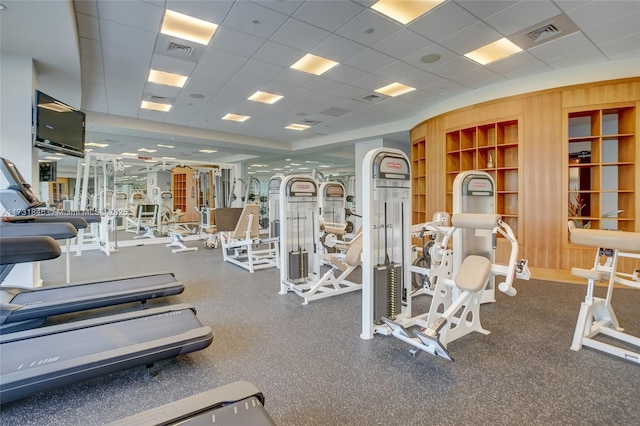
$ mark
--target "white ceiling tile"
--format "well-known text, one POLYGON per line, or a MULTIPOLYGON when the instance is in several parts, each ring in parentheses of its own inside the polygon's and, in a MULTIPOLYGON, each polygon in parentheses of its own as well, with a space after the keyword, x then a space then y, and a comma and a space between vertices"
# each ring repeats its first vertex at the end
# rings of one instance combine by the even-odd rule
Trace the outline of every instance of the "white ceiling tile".
POLYGON ((118 76, 113 74, 106 74, 105 79, 107 87, 112 88, 121 88, 133 91, 142 91, 146 83, 146 78, 138 79, 134 79, 127 77, 118 76))
POLYGON ((455 2, 478 18, 483 19, 498 12, 503 9, 521 1, 519 0, 455 0, 455 2))
POLYGON ((468 87, 447 79, 443 79, 429 86, 425 87, 422 89, 434 94, 441 96, 446 99, 447 98, 452 97, 465 92, 469 90, 468 87))
POLYGON ((340 36, 334 34, 323 41, 311 50, 310 53, 342 63, 350 58, 366 49, 363 45, 359 44, 340 36))
POLYGON ((101 1, 98 5, 101 20, 106 20, 156 33, 159 29, 164 15, 164 8, 152 4, 139 1, 101 1))
POLYGON ((224 18, 226 17, 234 2, 226 0, 205 1, 191 0, 187 1, 183 0, 166 0, 166 9, 172 10, 184 14, 213 23, 219 25, 222 23, 224 18))
POLYGON ((344 62, 347 65, 368 72, 374 72, 396 61, 395 59, 387 55, 372 49, 365 49, 365 50, 344 62))
POLYGON ((327 78, 347 84, 357 79, 361 78, 368 73, 342 64, 326 72, 324 75, 327 78))
MULTIPOLYGON (((554 0, 554 2, 559 8, 565 12, 575 9, 593 1, 594 0, 554 0)), ((469 0, 472 1, 474 0, 469 0)))
POLYGON ((625 37, 631 34, 640 32, 640 8, 638 12, 626 14, 619 18, 610 20, 603 23, 584 30, 584 32, 590 40, 596 43, 606 43, 610 41, 625 37))
POLYGON ((298 87, 284 83, 275 81, 270 81, 263 85, 262 88, 259 90, 280 95, 285 96, 285 97, 294 92, 298 87))
POLYGON ((125 89, 116 87, 108 87, 107 92, 109 99, 111 105, 111 100, 115 97, 124 100, 134 100, 138 102, 142 101, 142 96, 143 92, 129 89, 125 89))
POLYGON ((201 59, 196 68, 207 68, 215 72, 219 70, 225 71, 223 74, 226 74, 226 71, 235 73, 248 61, 247 57, 219 49, 209 48, 201 59))
POLYGON ((189 62, 155 53, 152 57, 150 68, 157 70, 181 75, 186 76, 190 76, 196 66, 196 64, 192 62, 189 62))
POLYGON ((345 1, 334 1, 329 8, 323 1, 307 1, 292 15, 296 18, 313 25, 331 31, 336 31, 364 10, 364 7, 353 2, 345 1))
POLYGON ((82 82, 83 86, 86 84, 90 84, 104 86, 106 85, 104 73, 103 75, 101 72, 94 72, 84 69, 82 71, 82 82))
POLYGON ((638 55, 638 46, 640 46, 640 34, 637 32, 626 37, 620 38, 607 43, 603 43, 600 47, 603 52, 611 59, 635 58, 639 67, 636 68, 640 70, 640 55, 638 55))
POLYGON ((140 100, 133 101, 130 99, 123 98, 119 98, 114 96, 109 96, 109 112, 113 114, 126 116, 137 115, 140 108, 140 100))
POLYGON ((83 37, 80 37, 79 41, 80 45, 80 52, 82 56, 98 58, 102 58, 102 50, 101 45, 99 41, 83 37))
POLYGON ((268 40, 255 54, 253 57, 261 61, 285 67, 289 67, 296 62, 306 54, 306 52, 268 40))
POLYGON ((410 76, 415 74, 424 73, 424 71, 420 69, 401 61, 397 61, 376 71, 375 70, 375 74, 393 81, 402 82, 406 78, 410 76))
POLYGON ((272 41, 307 52, 331 35, 331 33, 298 20, 290 18, 279 28, 271 38, 272 41))
POLYGON ((401 28, 401 29, 391 34, 374 45, 373 48, 379 51, 398 59, 401 59, 433 43, 431 41, 426 39, 420 35, 406 28, 401 28))
POLYGON ((98 73, 102 74, 104 71, 102 59, 101 57, 93 57, 81 56, 81 60, 83 73, 86 71, 91 72, 98 73))
POLYGON ((155 121, 164 122, 164 121, 168 115, 166 112, 156 111, 139 108, 137 114, 138 118, 146 120, 150 120, 155 121))
POLYGON ((246 97, 249 96, 273 78, 282 72, 284 68, 253 59, 250 59, 247 65, 240 70, 229 80, 229 84, 240 85, 245 86, 247 91, 249 92, 246 97))
POLYGON ((333 91, 344 85, 339 82, 322 77, 318 77, 305 85, 306 88, 326 93, 333 93, 333 91))
POLYGON ((372 91, 380 88, 392 83, 394 81, 370 74, 361 78, 350 83, 351 85, 372 91))
POLYGON ((637 13, 640 9, 640 3, 636 0, 609 0, 605 1, 593 1, 582 6, 571 10, 567 14, 576 24, 583 28, 588 28, 599 25, 610 20, 618 18, 625 15, 637 13))
POLYGON ((81 86, 83 87, 82 102, 82 109, 86 109, 91 111, 102 112, 107 112, 106 91, 106 87, 103 85, 98 85, 85 83, 81 86))
POLYGON ((400 24, 382 16, 370 9, 366 9, 335 32, 337 34, 367 46, 372 46, 401 28, 400 24), (371 28, 375 31, 371 33, 366 33, 365 31, 371 28))
POLYGON ((485 22, 506 36, 514 33, 555 16, 562 12, 551 0, 536 0, 534 1, 521 1, 485 19, 485 22))
POLYGON ((471 25, 476 21, 475 17, 461 7, 454 3, 448 2, 442 4, 428 13, 417 19, 408 25, 408 28, 424 36, 433 41, 438 41, 471 25))
POLYGON ((487 68, 510 79, 522 77, 534 73, 538 73, 542 71, 549 71, 552 69, 528 52, 524 51, 506 58, 486 65, 487 68))
POLYGON ((403 79, 403 83, 410 86, 415 88, 420 89, 433 84, 443 79, 441 77, 433 74, 429 72, 424 71, 419 73, 408 76, 403 79))
POLYGON ((441 40, 439 44, 454 52, 463 55, 476 49, 500 39, 504 36, 483 22, 477 22, 472 25, 460 31, 441 40))
POLYGON ((432 69, 458 57, 459 56, 448 49, 438 44, 433 43, 418 51, 417 51, 406 57, 403 60, 419 68, 426 70, 432 69), (440 55, 440 59, 432 63, 424 63, 421 59, 427 55, 432 55, 434 54, 440 55))
POLYGON ((79 37, 82 37, 94 40, 100 40, 100 29, 98 17, 80 14, 77 14, 76 19, 77 20, 78 32, 79 37))
POLYGON ((144 92, 150 94, 157 96, 165 97, 169 99, 171 104, 174 99, 178 97, 178 96, 182 90, 182 88, 175 87, 166 85, 162 85, 154 83, 147 82, 145 85, 144 92))
POLYGON ((606 61, 607 57, 599 50, 593 46, 580 50, 567 52, 565 55, 547 60, 546 63, 554 69, 569 68, 589 64, 593 64, 606 61))
POLYGON ((453 77, 452 79, 460 84, 470 87, 477 88, 507 80, 504 77, 485 67, 478 67, 478 68, 466 73, 453 77))
POLYGON ((229 52, 237 55, 241 55, 246 57, 250 57, 265 43, 265 39, 241 32, 231 28, 221 27, 215 32, 213 39, 210 43, 210 48, 205 52, 205 56, 207 56, 209 50, 212 48, 229 51, 229 52))
POLYGON ((74 0, 73 3, 74 9, 77 14, 81 14, 93 16, 98 16, 97 0, 74 0))
POLYGON ((581 33, 574 33, 551 41, 542 45, 531 48, 527 51, 542 61, 548 63, 552 60, 559 58, 573 52, 590 49, 594 47, 590 41, 581 33))
POLYGON ((479 65, 472 61, 464 57, 458 57, 439 66, 430 69, 430 72, 443 77, 448 78, 454 77, 477 69, 479 65))
POLYGON ((345 99, 351 99, 355 98, 359 99, 364 97, 370 94, 370 90, 365 89, 358 87, 350 85, 342 85, 330 93, 345 99))
POLYGON ((143 30, 114 22, 102 20, 100 22, 100 30, 103 43, 120 46, 124 50, 137 49, 152 50, 154 49, 157 33, 143 30))
POLYGON ((152 54, 152 50, 146 49, 123 49, 122 46, 103 43, 103 50, 104 70, 105 74, 111 74, 146 81, 148 75, 152 54))
POLYGON ((308 73, 288 68, 283 70, 280 74, 273 79, 274 81, 292 85, 298 87, 302 87, 316 77, 315 75, 308 73))
POLYGON ((261 5, 262 6, 283 14, 287 15, 291 15, 295 13, 305 2, 304 0, 297 0, 275 1, 253 0, 252 1, 261 5))
POLYGON ((270 38, 284 23, 288 18, 284 15, 270 10, 253 3, 245 1, 240 1, 235 3, 223 23, 224 27, 229 27, 252 35, 266 39, 270 38), (252 21, 258 21, 256 24, 252 21))

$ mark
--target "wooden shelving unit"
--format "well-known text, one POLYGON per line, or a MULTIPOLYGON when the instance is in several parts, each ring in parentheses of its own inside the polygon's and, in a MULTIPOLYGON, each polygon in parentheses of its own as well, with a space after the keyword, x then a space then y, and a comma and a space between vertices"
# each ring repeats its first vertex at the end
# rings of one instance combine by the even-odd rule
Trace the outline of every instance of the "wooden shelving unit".
POLYGON ((600 108, 566 111, 568 156, 567 220, 573 220, 577 227, 588 227, 594 229, 611 229, 627 231, 636 231, 636 203, 636 120, 635 103, 626 105, 605 105, 600 108))
POLYGON ((172 188, 174 207, 173 205, 174 211, 178 209, 188 214, 188 179, 191 169, 187 168, 177 168, 177 167, 172 170, 172 188))
POLYGON ((457 174, 464 171, 473 170, 485 171, 493 177, 496 185, 496 209, 504 221, 509 224, 517 236, 521 234, 519 217, 521 209, 521 201, 519 197, 519 151, 520 129, 518 117, 507 120, 479 125, 450 131, 445 134, 446 170, 446 210, 451 213, 453 209, 453 183, 457 174))
POLYGON ((424 139, 412 143, 411 153, 412 179, 412 224, 423 223, 427 221, 426 188, 426 142, 424 139))

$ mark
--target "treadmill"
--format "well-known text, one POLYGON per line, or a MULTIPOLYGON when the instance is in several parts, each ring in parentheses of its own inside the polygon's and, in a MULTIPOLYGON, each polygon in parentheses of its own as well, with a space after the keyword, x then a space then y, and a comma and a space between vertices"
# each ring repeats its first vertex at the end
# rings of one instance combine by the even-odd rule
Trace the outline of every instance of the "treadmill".
MULTIPOLYGON (((155 362, 206 348, 212 343, 213 333, 211 328, 200 323, 192 306, 185 304, 179 304, 38 328, 0 335, 0 405, 40 392, 140 365, 149 365, 155 362)), ((8 262, 16 263, 50 259, 59 256, 61 248, 49 237, 0 237, 0 263, 8 262)))
POLYGON ((217 424, 227 426, 275 426, 274 422, 264 408, 265 397, 252 383, 244 381, 238 381, 171 403, 108 424, 108 426, 142 426, 187 425, 192 426, 217 424))
MULTIPOLYGON (((174 273, 163 272, 137 276, 83 283, 55 285, 31 288, 0 286, 0 331, 7 332, 40 325, 46 317, 119 304, 134 302, 145 302, 149 299, 179 294, 184 291, 184 285, 176 279, 174 273)), ((45 235, 58 239, 72 238, 76 232, 73 226, 63 222, 40 222, 38 217, 32 222, 0 222, 0 237, 17 237, 27 235, 45 235)), ((0 281, 6 277, 15 264, 3 258, 0 265, 0 281)))

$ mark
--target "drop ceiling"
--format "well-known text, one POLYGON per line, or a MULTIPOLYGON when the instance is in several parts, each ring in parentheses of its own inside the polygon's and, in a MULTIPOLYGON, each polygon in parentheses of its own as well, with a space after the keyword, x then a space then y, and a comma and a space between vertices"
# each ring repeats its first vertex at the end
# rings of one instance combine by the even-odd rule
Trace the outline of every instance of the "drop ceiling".
MULTIPOLYGON (((640 1, 527 0, 521 1, 448 0, 405 26, 369 8, 375 1, 282 1, 113 1, 77 0, 70 3, 76 21, 61 22, 62 26, 76 25, 76 42, 64 36, 57 44, 58 31, 50 31, 46 50, 36 41, 20 40, 20 54, 32 55, 40 69, 65 68, 69 49, 79 49, 80 108, 88 113, 87 140, 110 143, 100 152, 121 153, 165 143, 176 146, 153 155, 226 162, 274 162, 293 157, 344 166, 353 162, 353 141, 377 137, 408 142, 408 129, 424 119, 419 113, 453 98, 488 87, 564 69, 640 59, 640 1), (197 17, 219 25, 209 45, 204 46, 159 34, 165 9, 197 17), (526 44, 525 51, 482 67, 462 55, 503 37, 526 44), (321 77, 288 68, 308 52, 340 63, 321 77), (146 82, 150 68, 189 76, 185 87, 177 88, 146 82), (381 96, 374 91, 396 81, 417 89, 399 97, 381 96), (173 105, 169 113, 140 109, 140 101, 163 97, 173 105), (247 100, 257 90, 284 96, 272 106, 247 100), (227 113, 247 115, 252 118, 242 123, 220 120, 227 113), (559 31, 537 30, 538 42, 526 34, 552 24, 559 31), (291 123, 312 125, 302 132, 284 128, 291 123), (197 151, 206 147, 219 152, 205 155, 197 151)), ((12 52, 19 36, 28 37, 29 22, 10 26, 11 11, 26 9, 34 25, 53 16, 47 9, 67 2, 3 2, 9 8, 2 12, 2 52, 12 52)))

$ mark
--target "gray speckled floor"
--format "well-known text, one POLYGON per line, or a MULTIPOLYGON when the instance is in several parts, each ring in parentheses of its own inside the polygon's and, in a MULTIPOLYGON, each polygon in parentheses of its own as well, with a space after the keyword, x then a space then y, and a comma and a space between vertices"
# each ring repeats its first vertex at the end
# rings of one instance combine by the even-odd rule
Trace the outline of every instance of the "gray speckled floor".
MULTIPOLYGON (((173 271, 186 286, 185 293, 153 304, 192 303, 202 323, 212 326, 215 336, 210 348, 156 365, 157 376, 147 379, 143 366, 45 393, 2 406, 0 417, 1 425, 95 425, 102 424, 237 380, 250 380, 266 395, 266 408, 278 425, 490 425, 640 424, 640 366, 588 349, 573 353, 569 348, 584 286, 540 281, 517 282, 519 293, 514 299, 498 293, 498 303, 482 307, 482 325, 493 332, 486 336, 474 333, 448 345, 457 362, 451 363, 422 354, 412 358, 408 345, 392 337, 377 336, 367 341, 360 339, 361 294, 357 292, 301 305, 302 299, 293 294, 279 295, 279 272, 275 268, 251 273, 223 261, 220 250, 203 249, 200 243, 189 242, 200 247, 199 251, 174 254, 162 245, 124 248, 109 257, 94 251, 72 258, 73 281, 157 271, 173 271)), ((619 318, 629 332, 640 335, 638 320, 639 291, 616 290, 614 304, 619 318)), ((50 284, 64 281, 64 258, 42 263, 43 278, 50 284)))

